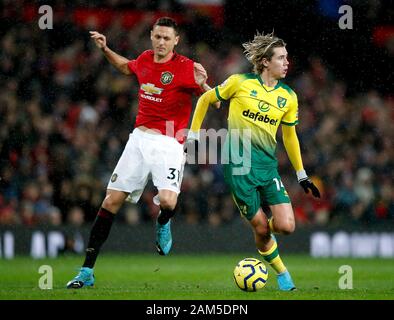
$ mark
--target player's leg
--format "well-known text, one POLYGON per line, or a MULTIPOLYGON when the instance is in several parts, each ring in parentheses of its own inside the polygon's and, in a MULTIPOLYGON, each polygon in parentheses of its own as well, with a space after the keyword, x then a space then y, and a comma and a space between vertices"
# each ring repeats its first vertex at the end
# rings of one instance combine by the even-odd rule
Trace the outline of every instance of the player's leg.
POLYGON ((93 268, 94 266, 101 247, 107 239, 110 232, 115 215, 119 210, 123 204, 125 200, 128 195, 128 193, 121 191, 107 189, 106 196, 98 213, 92 227, 86 251, 86 255, 83 267, 93 268))
POLYGON ((158 190, 158 196, 155 197, 154 202, 160 206, 160 210, 156 224, 156 247, 160 255, 167 255, 170 251, 172 246, 171 223, 171 218, 175 215, 176 205, 182 179, 185 157, 182 146, 175 139, 165 136, 155 137, 157 145, 155 148, 155 162, 151 164, 152 179, 154 184, 158 190))
POLYGON ((272 246, 274 241, 271 236, 268 224, 268 220, 265 214, 261 208, 259 208, 255 215, 254 215, 252 219, 248 220, 253 229, 256 247, 260 252, 265 252, 269 250, 272 246))
POLYGON ((175 214, 175 211, 177 203, 178 193, 171 190, 160 189, 158 193, 158 196, 160 204, 160 213, 159 213, 157 221, 162 225, 166 224, 175 214))
POLYGON ((170 190, 160 189, 158 195, 160 206, 160 211, 157 219, 156 226, 156 234, 157 232, 156 240, 156 244, 157 250, 160 255, 167 255, 170 251, 172 246, 171 223, 171 219, 175 214, 175 209, 176 207, 178 194, 175 192, 170 190))
MULTIPOLYGON (((283 278, 282 274, 286 274, 287 270, 279 254, 277 244, 275 240, 271 235, 269 227, 267 217, 260 207, 257 212, 253 218, 249 221, 253 229, 255 237, 256 246, 259 252, 262 256, 265 261, 268 262, 275 271, 279 278, 283 278)), ((283 284, 279 289, 284 290, 283 284)))
POLYGON ((249 196, 241 199, 233 194, 234 199, 241 213, 249 222, 253 230, 254 234, 256 247, 265 261, 269 263, 276 273, 279 287, 280 290, 290 291, 296 289, 287 270, 280 256, 276 240, 271 234, 267 218, 262 209, 258 207, 257 212, 256 211, 258 201, 256 197, 251 197, 255 192, 250 192, 249 196), (253 216, 251 212, 256 212, 253 216))
POLYGON ((260 178, 266 176, 266 173, 255 172, 252 168, 249 173, 244 175, 232 175, 233 169, 227 164, 224 168, 224 173, 226 181, 230 187, 232 192, 233 198, 242 216, 243 216, 249 221, 254 233, 256 247, 265 260, 270 264, 277 273, 283 272, 285 269, 278 252, 276 243, 271 236, 267 217, 260 206, 261 204, 261 184, 259 181, 260 178))
MULTIPOLYGON (((290 234, 294 231, 295 227, 294 215, 291 204, 287 203, 272 205, 270 207, 272 213, 270 229, 277 233, 286 235, 290 234)), ((278 277, 277 277, 279 288, 286 291, 295 289, 294 283, 287 268, 284 270, 277 273, 278 277)), ((276 245, 276 239, 275 242, 276 245)))
MULTIPOLYGON (((271 219, 268 220, 268 225, 271 233, 289 234, 293 232, 295 227, 294 216, 289 197, 279 175, 276 170, 272 174, 272 179, 266 181, 261 190, 262 196, 269 205, 272 215, 271 219)), ((295 289, 295 286, 288 271, 279 255, 278 246, 276 238, 272 235, 274 241, 272 246, 269 250, 260 252, 268 263, 273 267, 277 274, 279 289, 287 291, 295 289)))
POLYGON ((294 232, 295 228, 295 222, 294 213, 291 204, 287 203, 282 203, 284 204, 271 205, 270 208, 272 215, 269 220, 269 226, 271 233, 281 234, 288 235, 294 232))
POLYGON ((106 196, 98 213, 91 229, 83 265, 76 277, 67 283, 67 288, 74 289, 78 289, 87 286, 94 286, 94 280, 93 269, 98 255, 102 246, 107 239, 111 229, 115 215, 119 210, 129 193, 115 190, 107 190, 106 196))
POLYGON ((87 246, 85 260, 81 269, 77 276, 67 283, 67 288, 78 289, 87 286, 92 286, 94 283, 93 269, 98 255, 102 246, 107 239, 110 232, 115 215, 119 210, 128 196, 130 197, 131 201, 136 203, 139 199, 147 182, 148 176, 148 172, 138 152, 138 145, 131 134, 130 138, 109 182, 107 188, 106 196, 102 203, 92 227, 87 246))

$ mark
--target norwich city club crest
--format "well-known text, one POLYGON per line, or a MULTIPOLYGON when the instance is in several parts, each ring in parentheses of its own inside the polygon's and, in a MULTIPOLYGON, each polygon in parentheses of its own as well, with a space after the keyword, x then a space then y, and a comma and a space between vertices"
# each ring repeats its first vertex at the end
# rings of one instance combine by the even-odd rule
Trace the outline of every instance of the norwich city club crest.
POLYGON ((171 83, 173 79, 174 75, 171 72, 167 71, 161 74, 161 78, 160 79, 161 83, 165 85, 171 83))
POLYGON ((279 96, 277 98, 277 103, 279 108, 283 108, 285 105, 287 101, 287 99, 279 96))

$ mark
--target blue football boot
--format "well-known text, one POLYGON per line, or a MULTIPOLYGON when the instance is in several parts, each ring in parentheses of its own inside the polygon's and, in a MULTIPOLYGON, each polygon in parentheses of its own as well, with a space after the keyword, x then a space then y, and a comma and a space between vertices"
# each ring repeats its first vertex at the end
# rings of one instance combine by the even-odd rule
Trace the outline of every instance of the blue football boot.
POLYGON ((289 272, 286 269, 286 271, 282 273, 277 275, 277 278, 279 289, 283 291, 289 291, 296 290, 296 288, 293 282, 289 272))
POLYGON ((162 225, 160 223, 156 222, 156 246, 157 250, 160 255, 168 255, 171 249, 172 243, 172 238, 170 224, 171 220, 169 220, 166 224, 162 225))
MULTIPOLYGON (((286 269, 286 271, 282 273, 277 275, 277 278, 279 289, 283 291, 289 291, 296 290, 296 288, 293 282, 289 272, 286 269)), ((274 234, 271 234, 271 238, 276 242, 277 242, 277 240, 274 234)))
POLYGON ((84 267, 82 267, 79 272, 77 276, 72 280, 67 283, 67 288, 70 289, 79 289, 85 286, 93 286, 95 280, 92 268, 84 267))

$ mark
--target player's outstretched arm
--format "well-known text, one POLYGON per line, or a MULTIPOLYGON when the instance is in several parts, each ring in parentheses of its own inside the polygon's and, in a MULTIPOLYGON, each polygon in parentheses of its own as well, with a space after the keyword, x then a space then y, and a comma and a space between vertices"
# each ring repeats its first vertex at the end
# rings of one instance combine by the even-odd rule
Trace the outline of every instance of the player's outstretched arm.
POLYGON ((297 177, 299 183, 306 193, 309 193, 309 190, 311 190, 313 196, 320 198, 320 193, 318 189, 309 178, 306 173, 303 167, 302 159, 300 150, 300 146, 296 131, 295 126, 282 125, 283 141, 285 148, 291 163, 296 171, 297 177))
POLYGON ((106 37, 102 34, 96 31, 90 31, 91 37, 95 42, 96 46, 101 49, 108 61, 118 70, 124 74, 129 75, 131 74, 127 64, 128 64, 129 60, 126 58, 116 53, 109 48, 108 47, 106 43, 106 37))

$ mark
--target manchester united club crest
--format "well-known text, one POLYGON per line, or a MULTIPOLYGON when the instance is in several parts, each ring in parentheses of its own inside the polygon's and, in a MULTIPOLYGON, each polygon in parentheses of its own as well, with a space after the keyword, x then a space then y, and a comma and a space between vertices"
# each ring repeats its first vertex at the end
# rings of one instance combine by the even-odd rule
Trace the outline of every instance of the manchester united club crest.
POLYGON ((162 84, 166 85, 172 82, 174 76, 171 72, 167 71, 166 71, 162 73, 161 76, 160 80, 162 84))
POLYGON ((118 175, 115 173, 114 173, 111 178, 111 182, 114 183, 117 179, 118 175))

